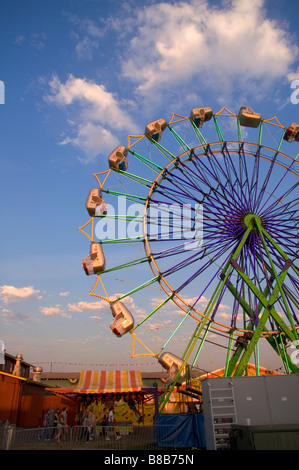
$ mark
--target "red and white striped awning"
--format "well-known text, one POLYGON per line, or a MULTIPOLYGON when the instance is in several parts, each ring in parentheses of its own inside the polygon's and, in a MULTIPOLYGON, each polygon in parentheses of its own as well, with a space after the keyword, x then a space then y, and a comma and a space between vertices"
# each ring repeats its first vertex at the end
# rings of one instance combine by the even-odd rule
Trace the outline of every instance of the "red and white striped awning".
POLYGON ((110 393, 129 392, 140 391, 143 385, 140 371, 81 371, 78 385, 73 389, 73 393, 79 393, 83 394, 88 393, 110 393))

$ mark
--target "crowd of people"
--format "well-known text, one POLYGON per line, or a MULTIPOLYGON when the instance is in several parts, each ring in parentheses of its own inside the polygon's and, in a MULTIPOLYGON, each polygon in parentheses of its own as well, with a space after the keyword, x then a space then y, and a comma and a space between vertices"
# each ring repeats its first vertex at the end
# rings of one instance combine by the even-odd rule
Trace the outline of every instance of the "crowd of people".
POLYGON ((66 436, 68 434, 67 413, 67 408, 65 407, 61 410, 58 409, 54 411, 54 416, 48 408, 45 413, 43 419, 43 431, 39 434, 38 438, 40 439, 44 438, 47 442, 51 439, 55 439, 57 443, 61 441, 62 436, 66 436))
MULTIPOLYGON (((54 416, 52 410, 46 410, 43 419, 43 431, 38 435, 39 439, 43 438, 47 441, 55 439, 58 443, 62 440, 66 440, 69 430, 67 419, 67 409, 66 407, 61 410, 58 409, 54 411, 54 416)), ((90 409, 79 413, 76 419, 77 425, 75 430, 76 434, 75 437, 77 441, 81 441, 88 442, 94 438, 95 434, 95 430, 97 423, 96 416, 92 407, 90 409)), ((108 441, 114 438, 118 441, 121 437, 116 431, 117 424, 115 418, 114 410, 112 406, 109 410, 104 410, 100 422, 100 432, 108 441)))
MULTIPOLYGON (((94 413, 93 408, 90 408, 89 411, 85 410, 84 412, 79 414, 77 418, 77 426, 78 424, 77 433, 77 439, 83 440, 87 442, 93 438, 95 433, 96 421, 96 417, 94 413)), ((113 407, 111 407, 107 413, 106 409, 101 416, 100 425, 100 433, 107 439, 105 440, 110 440, 114 437, 119 440, 121 436, 116 433, 115 428, 116 424, 113 407)))

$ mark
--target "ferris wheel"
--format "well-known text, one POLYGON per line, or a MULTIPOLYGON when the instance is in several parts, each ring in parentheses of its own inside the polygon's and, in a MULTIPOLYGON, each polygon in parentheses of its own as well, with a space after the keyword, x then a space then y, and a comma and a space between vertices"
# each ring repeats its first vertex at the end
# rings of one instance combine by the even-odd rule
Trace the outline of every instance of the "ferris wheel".
POLYGON ((299 225, 299 146, 299 125, 293 122, 286 128, 276 118, 266 119, 248 107, 241 107, 237 115, 225 108, 216 113, 209 107, 192 108, 187 117, 173 113, 169 121, 161 118, 146 124, 144 135, 136 136, 129 135, 127 145, 119 146, 108 156, 107 170, 94 174, 97 183, 88 194, 86 206, 90 218, 79 230, 88 237, 90 244, 89 255, 81 261, 86 274, 96 278, 90 294, 105 300, 111 308, 111 332, 118 337, 131 337, 134 357, 136 345, 144 349, 142 354, 153 356, 168 372, 170 389, 190 377, 200 359, 203 346, 208 347, 211 335, 222 343, 224 376, 242 376, 249 362, 254 360, 258 370, 262 354, 260 346, 263 341, 275 353, 286 373, 299 373, 296 357, 298 347, 299 283, 298 243, 299 225), (146 342, 147 325, 154 324, 148 330, 157 332, 159 323, 163 336, 153 352, 153 341, 146 342), (130 282, 130 288, 124 293, 122 288, 130 282), (179 338, 180 347, 174 342, 179 338))

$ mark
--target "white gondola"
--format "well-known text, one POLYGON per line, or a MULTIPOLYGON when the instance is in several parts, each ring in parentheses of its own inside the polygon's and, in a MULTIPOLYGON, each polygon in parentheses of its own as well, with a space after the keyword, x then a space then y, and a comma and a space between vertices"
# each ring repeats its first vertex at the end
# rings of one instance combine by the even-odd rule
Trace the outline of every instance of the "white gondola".
POLYGON ((299 142, 299 124, 293 123, 291 123, 288 128, 284 135, 284 140, 286 140, 288 142, 292 142, 296 141, 299 142))
POLYGON ((150 138, 151 138, 157 142, 161 140, 163 131, 166 129, 167 125, 166 121, 164 119, 160 118, 147 124, 145 130, 145 135, 150 138))
POLYGON ((95 274, 99 274, 105 270, 105 257, 102 245, 98 243, 94 242, 92 242, 90 248, 90 254, 85 258, 82 261, 83 268, 86 274, 89 275, 95 274))
POLYGON ((127 154, 127 150, 125 146, 117 146, 111 153, 108 158, 108 161, 110 169, 125 171, 128 167, 127 154))
POLYGON ((262 118, 261 114, 257 113, 256 113, 249 107, 241 107, 238 114, 238 118, 241 126, 256 128, 258 127, 260 123, 262 118))
POLYGON ((111 308, 114 319, 110 327, 112 331, 117 337, 121 337, 129 331, 134 327, 134 319, 133 317, 125 305, 121 301, 117 301, 117 302, 111 305, 111 308))
MULTIPOLYGON (((167 370, 168 374, 168 380, 169 382, 173 382, 178 374, 183 364, 183 360, 173 354, 168 352, 163 352, 158 359, 158 362, 167 370)), ((186 374, 186 368, 184 367, 180 374, 180 380, 176 383, 181 383, 185 380, 186 374)))
POLYGON ((101 192, 99 188, 95 188, 91 189, 88 195, 86 202, 86 208, 90 216, 92 217, 96 215, 98 216, 105 215, 107 214, 108 206, 107 204, 102 197, 101 192))
POLYGON ((205 122, 207 122, 212 118, 213 114, 212 108, 210 107, 200 107, 196 108, 191 109, 190 118, 193 121, 197 128, 201 128, 205 122))

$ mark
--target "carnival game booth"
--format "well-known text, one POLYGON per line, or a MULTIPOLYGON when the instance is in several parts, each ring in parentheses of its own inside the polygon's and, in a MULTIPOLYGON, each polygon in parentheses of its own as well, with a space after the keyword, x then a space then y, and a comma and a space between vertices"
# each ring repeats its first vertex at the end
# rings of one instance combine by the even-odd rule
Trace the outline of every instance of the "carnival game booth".
POLYGON ((127 426, 141 424, 152 424, 155 411, 154 389, 145 387, 142 380, 140 371, 81 371, 78 383, 75 387, 46 389, 54 394, 74 396, 77 398, 78 406, 78 417, 77 424, 80 424, 81 418, 86 410, 94 413, 97 425, 101 425, 105 413, 108 414, 110 408, 113 407, 116 421, 119 426, 127 426))
MULTIPOLYGON (((115 418, 118 424, 122 426, 127 425, 135 425, 139 424, 148 425, 152 425, 154 421, 154 417, 158 410, 158 405, 159 397, 164 393, 165 387, 157 386, 147 387, 142 380, 141 371, 81 371, 77 385, 73 387, 61 388, 47 388, 46 390, 57 395, 63 395, 76 398, 78 406, 78 417, 77 424, 79 424, 84 412, 88 412, 92 410, 95 415, 97 424, 101 425, 104 414, 108 412, 111 407, 114 407, 115 418)), ((193 399, 179 391, 175 388, 163 413, 184 413, 189 410, 192 405, 193 399)))
POLYGON ((147 407, 142 379, 140 371, 82 371, 79 379, 78 386, 74 391, 81 395, 80 409, 79 411, 80 415, 85 411, 92 410, 96 418, 96 422, 101 424, 104 414, 108 415, 109 409, 113 406, 116 421, 119 426, 124 427, 125 426, 127 430, 131 430, 128 425, 138 424, 153 417, 154 411, 153 406, 147 407))

